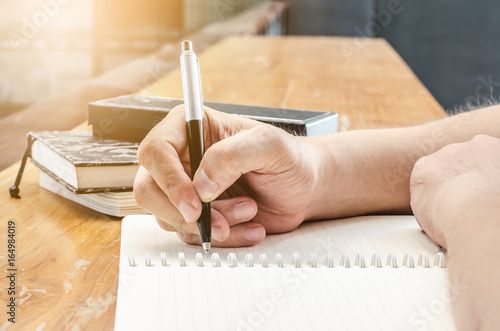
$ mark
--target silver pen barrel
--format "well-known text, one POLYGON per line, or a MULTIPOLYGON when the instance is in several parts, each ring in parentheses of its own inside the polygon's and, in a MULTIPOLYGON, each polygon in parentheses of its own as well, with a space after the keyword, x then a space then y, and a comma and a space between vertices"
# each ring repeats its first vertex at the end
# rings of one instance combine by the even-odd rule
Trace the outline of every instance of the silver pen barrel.
POLYGON ((197 120, 202 120, 203 106, 200 71, 198 59, 192 49, 192 44, 189 40, 182 43, 182 52, 180 58, 181 69, 183 80, 182 79, 184 100, 186 115, 186 121, 197 120))

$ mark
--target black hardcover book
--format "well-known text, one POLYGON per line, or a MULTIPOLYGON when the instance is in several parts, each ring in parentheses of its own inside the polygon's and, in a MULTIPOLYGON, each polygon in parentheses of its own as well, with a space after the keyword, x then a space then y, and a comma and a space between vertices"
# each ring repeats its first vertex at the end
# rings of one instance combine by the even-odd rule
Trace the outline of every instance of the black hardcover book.
MULTIPOLYGON (((132 141, 141 141, 153 127, 161 121, 173 107, 183 103, 182 99, 133 95, 127 95, 89 103, 88 120, 89 124, 93 126, 93 134, 102 138, 127 140, 132 141)), ((227 113, 235 114, 277 126, 293 134, 311 136, 322 135, 337 132, 338 114, 334 113, 267 107, 211 102, 204 102, 205 106, 227 113)))

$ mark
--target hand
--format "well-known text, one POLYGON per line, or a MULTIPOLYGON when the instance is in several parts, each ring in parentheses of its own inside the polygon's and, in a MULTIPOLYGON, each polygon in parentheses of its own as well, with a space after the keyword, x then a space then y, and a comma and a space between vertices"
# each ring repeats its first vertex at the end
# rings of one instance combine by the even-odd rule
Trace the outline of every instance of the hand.
POLYGON ((411 179, 411 205, 418 221, 431 238, 448 250, 448 263, 451 289, 450 294, 457 330, 497 330, 500 322, 498 311, 500 292, 500 267, 497 262, 500 257, 500 218, 500 205, 498 197, 500 196, 500 139, 480 135, 465 143, 452 144, 429 156, 422 158, 416 163, 411 179))
POLYGON ((498 198, 500 191, 500 139, 484 135, 479 135, 467 142, 451 144, 428 156, 419 159, 416 163, 412 172, 410 185, 411 197, 411 206, 416 218, 424 231, 436 242, 442 246, 447 248, 447 237, 469 224, 457 222, 464 219, 463 215, 471 215, 472 220, 476 219, 481 213, 481 209, 488 204, 498 205, 498 198))
POLYGON ((222 113, 205 107, 204 123, 205 155, 192 182, 190 176, 189 154, 186 138, 186 125, 183 105, 170 110, 167 117, 154 128, 142 142, 137 155, 142 165, 134 182, 134 196, 139 205, 156 215, 159 225, 167 231, 176 231, 185 242, 200 244, 200 239, 196 222, 201 212, 201 201, 212 202, 212 228, 213 246, 246 246, 255 244, 263 240, 266 233, 279 233, 293 230, 312 212, 308 209, 319 180, 317 167, 319 154, 305 142, 305 137, 295 137, 278 128, 234 115, 222 113))

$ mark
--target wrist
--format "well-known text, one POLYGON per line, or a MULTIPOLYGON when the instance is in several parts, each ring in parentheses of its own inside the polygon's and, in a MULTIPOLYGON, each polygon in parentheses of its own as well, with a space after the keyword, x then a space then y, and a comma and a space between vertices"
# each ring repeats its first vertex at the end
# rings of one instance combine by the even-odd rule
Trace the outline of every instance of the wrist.
POLYGON ((346 217, 366 213, 367 204, 359 201, 365 201, 362 192, 363 180, 359 178, 359 168, 356 167, 357 153, 356 143, 354 143, 346 136, 351 134, 335 134, 331 135, 305 138, 314 157, 311 158, 316 174, 316 181, 313 187, 312 196, 306 216, 306 220, 328 219, 346 217))
POLYGON ((409 202, 409 179, 414 163, 420 154, 406 152, 412 150, 412 144, 415 140, 413 132, 407 129, 388 129, 386 130, 362 130, 310 138, 310 142, 319 157, 318 173, 319 182, 311 208, 311 219, 317 219, 336 218, 378 213, 410 213, 409 202))
POLYGON ((335 164, 335 157, 333 157, 331 149, 327 148, 325 142, 324 144, 325 137, 305 137, 302 138, 308 147, 311 154, 310 162, 312 170, 315 174, 315 181, 312 185, 311 192, 311 198, 305 216, 305 220, 314 220, 332 218, 328 210, 328 206, 335 203, 332 197, 332 187, 337 184, 331 177, 331 170, 337 168, 335 164))

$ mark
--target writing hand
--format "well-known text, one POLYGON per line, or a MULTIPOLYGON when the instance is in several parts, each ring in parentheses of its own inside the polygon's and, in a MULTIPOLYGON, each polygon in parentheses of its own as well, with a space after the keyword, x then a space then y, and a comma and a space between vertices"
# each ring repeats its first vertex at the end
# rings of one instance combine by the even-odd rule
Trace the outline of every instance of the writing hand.
POLYGON ((212 202, 212 234, 214 246, 243 246, 252 245, 262 241, 266 233, 279 233, 293 230, 312 212, 308 209, 318 182, 318 155, 303 137, 295 137, 278 128, 234 115, 222 113, 205 107, 204 129, 206 153, 192 182, 190 176, 189 154, 186 138, 186 126, 183 106, 178 106, 170 111, 167 117, 152 130, 141 144, 138 154, 142 166, 134 182, 134 195, 139 205, 154 214, 162 228, 169 231, 176 231, 185 242, 200 244, 196 221, 201 212, 201 201, 212 202))

